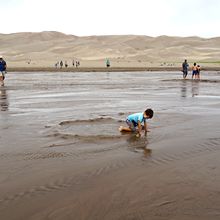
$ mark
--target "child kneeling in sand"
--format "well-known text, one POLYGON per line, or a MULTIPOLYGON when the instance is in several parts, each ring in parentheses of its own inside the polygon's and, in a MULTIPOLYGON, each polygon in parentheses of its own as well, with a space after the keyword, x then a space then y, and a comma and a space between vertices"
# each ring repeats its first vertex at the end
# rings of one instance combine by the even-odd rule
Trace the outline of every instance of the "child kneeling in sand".
POLYGON ((129 115, 126 120, 128 127, 119 126, 119 131, 124 132, 122 131, 129 132, 138 132, 136 136, 138 137, 142 136, 141 135, 142 126, 141 123, 144 122, 144 129, 146 134, 147 130, 148 132, 147 127, 146 119, 150 119, 152 118, 154 113, 152 109, 146 109, 145 112, 141 113, 137 113, 129 115), (137 129, 135 128, 138 127, 137 129))

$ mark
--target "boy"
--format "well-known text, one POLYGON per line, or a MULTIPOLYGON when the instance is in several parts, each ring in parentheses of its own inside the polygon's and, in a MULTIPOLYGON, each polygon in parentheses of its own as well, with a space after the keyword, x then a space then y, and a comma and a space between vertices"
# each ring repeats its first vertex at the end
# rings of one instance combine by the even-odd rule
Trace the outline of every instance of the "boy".
POLYGON ((200 79, 200 73, 201 69, 200 65, 197 65, 197 79, 200 79))
POLYGON ((127 123, 129 127, 125 127, 121 126, 119 127, 119 131, 124 132, 122 131, 130 132, 134 132, 136 131, 136 127, 138 127, 137 132, 138 132, 136 136, 138 137, 142 136, 141 135, 142 126, 141 123, 144 122, 144 129, 146 134, 147 130, 148 132, 147 127, 146 119, 150 119, 152 118, 154 113, 152 109, 146 109, 145 112, 141 113, 137 113, 129 115, 126 120, 126 124, 127 123))
POLYGON ((192 80, 195 76, 195 79, 198 71, 196 63, 194 63, 194 65, 192 67, 192 80))

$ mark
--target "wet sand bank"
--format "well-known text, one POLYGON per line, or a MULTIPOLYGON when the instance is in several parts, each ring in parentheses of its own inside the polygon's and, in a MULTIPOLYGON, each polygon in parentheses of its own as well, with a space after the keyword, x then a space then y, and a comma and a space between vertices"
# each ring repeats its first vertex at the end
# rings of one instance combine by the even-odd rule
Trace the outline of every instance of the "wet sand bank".
MULTIPOLYGON (((108 72, 135 72, 139 71, 143 72, 150 71, 181 71, 181 64, 180 67, 172 66, 150 66, 142 67, 144 66, 138 67, 139 66, 129 67, 108 67, 110 68, 104 67, 81 67, 81 66, 77 68, 73 67, 64 68, 60 69, 61 68, 47 67, 9 67, 8 70, 10 72, 61 72, 59 71, 66 72, 108 72)), ((216 66, 203 66, 202 69, 204 71, 220 71, 220 67, 216 66)))
POLYGON ((220 151, 220 115, 219 111, 220 105, 219 87, 220 75, 216 72, 209 72, 202 75, 202 81, 182 80, 179 72, 165 72, 107 73, 56 73, 15 73, 8 74, 4 86, 0 88, 0 102, 1 106, 0 117, 0 219, 153 219, 157 220, 172 219, 188 220, 195 219, 218 219, 220 215, 219 207, 220 203, 219 173, 220 165, 219 161, 220 151), (125 125, 125 119, 128 114, 144 110, 147 106, 154 109, 156 115, 149 123, 150 132, 139 139, 131 134, 121 134, 117 128, 121 125, 125 125))

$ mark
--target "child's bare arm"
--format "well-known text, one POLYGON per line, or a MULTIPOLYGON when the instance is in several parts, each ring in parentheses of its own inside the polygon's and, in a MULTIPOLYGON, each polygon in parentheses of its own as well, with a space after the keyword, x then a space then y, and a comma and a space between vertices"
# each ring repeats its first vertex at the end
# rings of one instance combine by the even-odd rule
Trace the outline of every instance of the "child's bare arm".
POLYGON ((145 120, 144 123, 144 128, 145 132, 149 131, 147 129, 147 124, 145 120))
POLYGON ((138 133, 141 134, 142 127, 140 121, 138 121, 138 133))
POLYGON ((141 136, 141 132, 142 128, 141 124, 138 120, 138 134, 137 132, 136 137, 140 137, 141 136))

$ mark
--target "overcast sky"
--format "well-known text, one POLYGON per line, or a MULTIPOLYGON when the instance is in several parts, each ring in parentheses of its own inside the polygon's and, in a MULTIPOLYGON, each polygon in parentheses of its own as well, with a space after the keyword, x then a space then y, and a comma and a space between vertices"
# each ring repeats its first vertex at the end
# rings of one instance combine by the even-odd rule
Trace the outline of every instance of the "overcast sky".
POLYGON ((157 36, 161 35, 176 36, 189 36, 212 37, 220 36, 220 0, 107 0, 17 0, 0 0, 1 24, 0 33, 29 32, 52 31, 57 31, 78 36, 99 35, 124 35, 128 34, 139 35, 157 36))

